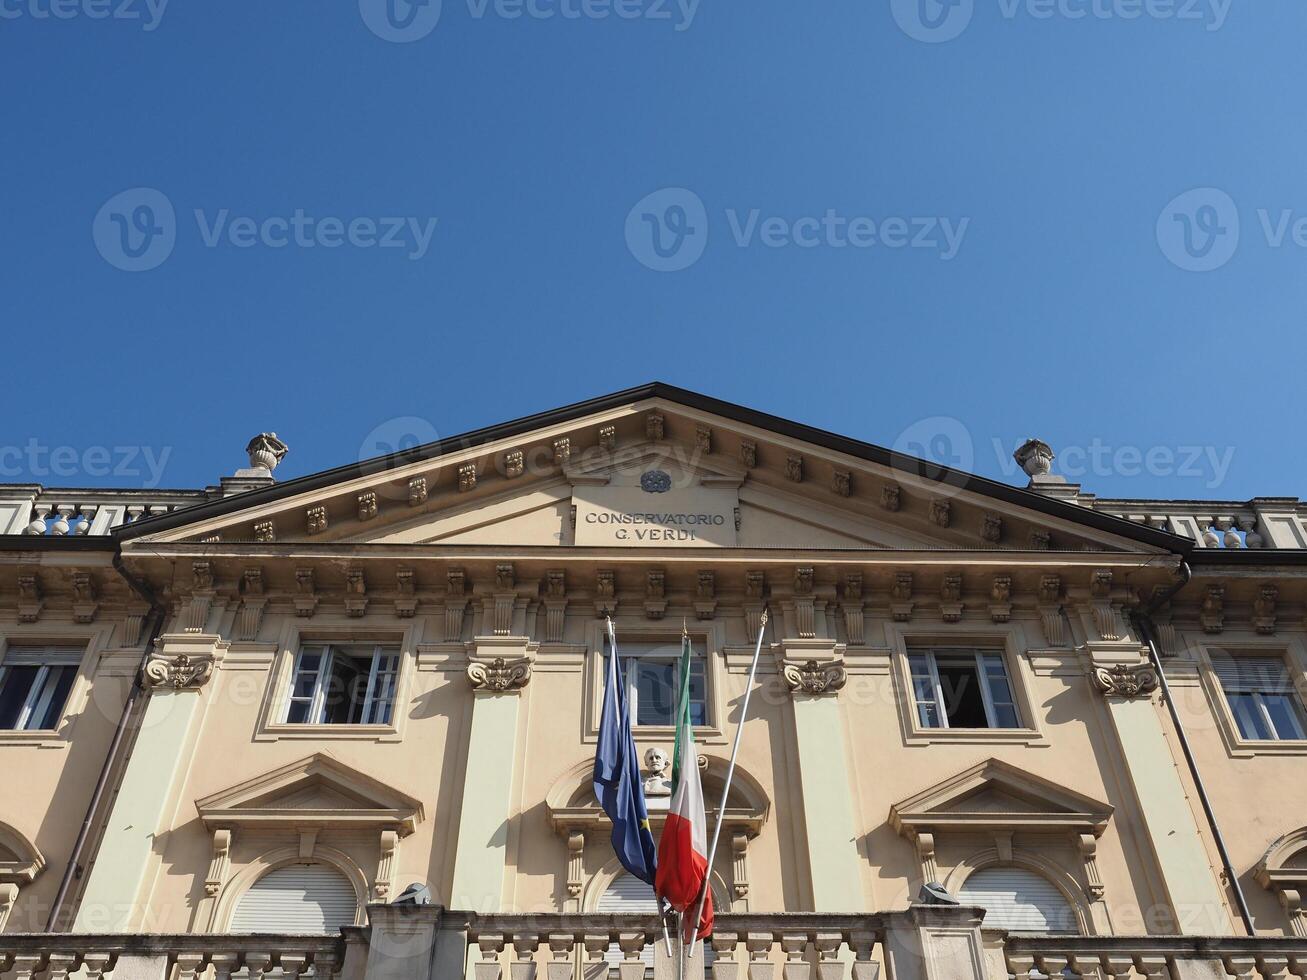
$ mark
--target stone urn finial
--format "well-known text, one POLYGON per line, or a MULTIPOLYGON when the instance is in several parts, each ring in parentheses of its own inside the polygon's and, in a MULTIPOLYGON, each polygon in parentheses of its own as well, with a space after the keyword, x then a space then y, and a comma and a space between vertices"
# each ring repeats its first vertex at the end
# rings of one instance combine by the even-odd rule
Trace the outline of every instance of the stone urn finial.
POLYGON ((1014 452, 1013 457, 1027 475, 1033 479, 1050 473, 1055 456, 1050 446, 1041 440, 1031 438, 1027 440, 1014 452))
POLYGON ((278 439, 275 433, 261 433, 252 439, 246 448, 251 468, 266 470, 269 476, 289 450, 285 443, 278 439))

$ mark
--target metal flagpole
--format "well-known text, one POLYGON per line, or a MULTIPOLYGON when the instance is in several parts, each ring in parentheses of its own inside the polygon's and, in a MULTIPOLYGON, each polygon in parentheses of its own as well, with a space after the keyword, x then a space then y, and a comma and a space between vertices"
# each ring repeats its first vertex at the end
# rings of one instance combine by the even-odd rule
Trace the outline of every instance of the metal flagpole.
POLYGON ((743 729, 759 662, 761 647, 768 619, 768 609, 765 605, 760 618, 757 640, 741 707, 741 713, 736 732, 722 793, 718 816, 708 854, 704 884, 692 924, 693 932, 690 949, 690 959, 694 957, 699 938, 699 927, 711 882, 711 875, 734 772, 743 729))
MULTIPOLYGON (((659 915, 663 930, 668 956, 672 956, 672 946, 666 920, 668 911, 664 909, 662 901, 655 891, 655 898, 659 908, 659 915)), ((615 628, 610 616, 605 616, 610 643, 610 656, 617 658, 617 645, 615 635, 615 628)), ((620 661, 615 660, 613 665, 617 668, 612 672, 616 681, 620 683, 622 679, 620 667, 620 661)))

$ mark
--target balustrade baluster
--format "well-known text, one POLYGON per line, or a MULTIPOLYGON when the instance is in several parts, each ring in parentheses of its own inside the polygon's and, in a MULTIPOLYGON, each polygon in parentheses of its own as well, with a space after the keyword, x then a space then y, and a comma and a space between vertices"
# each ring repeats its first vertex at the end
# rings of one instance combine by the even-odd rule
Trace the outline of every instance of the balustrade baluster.
POLYGON ((281 980, 298 980, 305 967, 307 956, 302 953, 283 953, 279 955, 278 961, 282 974, 281 980))
POLYGON ((772 932, 751 932, 746 935, 746 947, 749 957, 749 980, 773 980, 775 973, 775 965, 769 961, 774 940, 772 932))
POLYGON ((1104 954, 1100 961, 1102 969, 1114 980, 1129 980, 1133 973, 1134 962, 1132 957, 1110 954, 1104 954))
POLYGON ((546 967, 547 980, 575 980, 575 967, 574 954, 576 941, 574 934, 562 932, 552 932, 547 935, 551 958, 546 967))
POLYGON ((1025 954, 1009 954, 1006 958, 1008 970, 1016 980, 1031 980, 1031 975, 1035 968, 1034 956, 1025 954))
POLYGON ((613 939, 608 932, 586 932, 583 937, 583 945, 586 956, 583 962, 583 968, 582 972, 583 980, 608 980, 611 971, 605 956, 613 939))
POLYGON ((47 959, 45 980, 66 980, 69 974, 76 971, 79 959, 79 955, 66 953, 50 953, 47 959))
POLYGON ((176 962, 177 972, 175 980, 195 980, 196 976, 204 969, 204 955, 200 953, 182 953, 177 955, 176 962))
POLYGON ((43 967, 45 956, 41 954, 18 954, 13 957, 13 980, 32 980, 33 976, 43 967))
POLYGON ((1149 980, 1170 980, 1169 968, 1166 956, 1147 955, 1135 957, 1136 969, 1149 980))
POLYGON ((645 966, 640 957, 646 944, 646 937, 644 931, 632 932, 624 931, 619 934, 618 942, 625 959, 618 966, 619 980, 644 980, 645 972, 645 966))
POLYGON ((1224 964, 1228 973, 1240 980, 1253 980, 1256 972, 1256 961, 1254 957, 1248 956, 1229 956, 1224 958, 1224 964))
POLYGON ((844 972, 844 965, 838 958, 839 950, 843 940, 842 934, 838 932, 816 932, 813 939, 813 944, 818 956, 816 967, 816 973, 818 980, 843 980, 844 972))
POLYGON ((537 973, 537 969, 534 957, 539 945, 539 936, 534 933, 519 933, 512 936, 512 944, 515 955, 510 967, 510 980, 535 980, 537 973))
POLYGON ((804 959, 809 939, 808 934, 804 932, 797 933, 787 932, 781 935, 780 944, 786 958, 782 973, 784 980, 810 980, 811 972, 811 964, 804 959))
POLYGON ((505 938, 503 934, 481 934, 475 940, 479 946, 481 954, 481 961, 474 964, 474 972, 475 980, 500 980, 502 973, 500 956, 505 946, 505 938))
POLYGON ((854 954, 855 959, 852 968, 852 980, 877 980, 880 965, 872 959, 874 948, 878 940, 877 933, 866 930, 856 930, 851 932, 848 938, 849 945, 854 954))
POLYGON ((736 957, 738 938, 738 933, 716 930, 711 938, 711 942, 715 957, 712 968, 712 980, 740 980, 741 967, 736 957))
POLYGON ((338 957, 334 951, 319 951, 313 955, 312 967, 314 980, 334 980, 338 957))
POLYGON ((1270 957, 1257 957, 1257 963, 1258 969, 1264 980, 1290 980, 1291 975, 1288 957, 1276 956, 1270 957))
POLYGON ((1101 975, 1099 958, 1097 955, 1085 956, 1072 954, 1068 959, 1068 966, 1073 976, 1073 980, 1100 980, 1101 975))
POLYGON ((248 972, 249 980, 260 980, 269 969, 272 957, 269 952, 247 952, 244 957, 244 965, 248 972))
POLYGON ((1290 971, 1292 975, 1307 980, 1307 956, 1297 957, 1291 955, 1289 958, 1290 971))
POLYGON ((1068 965, 1069 959, 1066 955, 1044 954, 1037 957, 1038 969, 1048 977, 1055 979, 1061 977, 1068 965))

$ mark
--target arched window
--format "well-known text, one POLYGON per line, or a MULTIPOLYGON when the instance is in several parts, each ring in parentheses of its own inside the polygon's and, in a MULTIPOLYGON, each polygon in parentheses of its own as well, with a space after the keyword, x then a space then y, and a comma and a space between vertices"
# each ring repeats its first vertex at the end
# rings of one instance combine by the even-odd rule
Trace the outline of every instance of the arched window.
POLYGON ((229 931, 235 933, 257 932, 336 933, 342 926, 355 924, 358 901, 353 885, 342 872, 327 864, 295 864, 274 869, 257 880, 240 898, 233 913, 229 931))
POLYGON ((1077 919, 1072 908, 1058 887, 1041 875, 1019 867, 995 866, 979 870, 966 879, 958 893, 963 904, 980 906, 986 909, 983 925, 990 928, 1002 928, 1018 932, 1053 933, 1079 933, 1077 919))

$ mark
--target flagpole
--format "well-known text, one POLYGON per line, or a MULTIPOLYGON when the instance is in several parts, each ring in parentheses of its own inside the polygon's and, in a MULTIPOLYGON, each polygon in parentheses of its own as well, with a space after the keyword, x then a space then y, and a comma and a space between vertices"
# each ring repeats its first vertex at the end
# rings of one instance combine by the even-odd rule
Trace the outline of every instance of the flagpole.
MULTIPOLYGON (((666 914, 661 900, 655 890, 655 898, 659 907, 659 914, 669 958, 672 954, 672 946, 666 920, 666 914)), ((610 655, 615 658, 618 656, 614 625, 610 615, 605 617, 610 644, 610 655)), ((622 681, 620 667, 613 673, 618 682, 622 681)))
POLYGON ((693 934, 690 947, 690 960, 694 957, 699 938, 699 927, 711 882, 712 870, 735 768, 744 725, 759 662, 762 643, 768 621, 768 609, 765 605, 760 618, 756 644, 742 702, 740 718, 738 723, 722 794, 717 820, 707 858, 706 870, 703 887, 692 924, 693 934))

